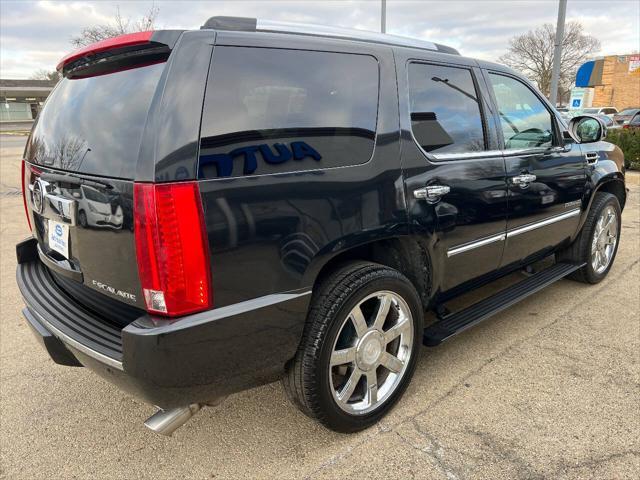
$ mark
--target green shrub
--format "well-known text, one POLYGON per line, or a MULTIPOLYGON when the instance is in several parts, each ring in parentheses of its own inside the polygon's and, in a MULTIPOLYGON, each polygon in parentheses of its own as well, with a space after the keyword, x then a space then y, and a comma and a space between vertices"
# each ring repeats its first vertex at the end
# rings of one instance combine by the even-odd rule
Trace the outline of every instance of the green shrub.
POLYGON ((640 129, 636 128, 632 129, 611 129, 607 131, 607 136, 606 140, 620 147, 624 154, 625 162, 625 167, 631 169, 640 170, 640 129))

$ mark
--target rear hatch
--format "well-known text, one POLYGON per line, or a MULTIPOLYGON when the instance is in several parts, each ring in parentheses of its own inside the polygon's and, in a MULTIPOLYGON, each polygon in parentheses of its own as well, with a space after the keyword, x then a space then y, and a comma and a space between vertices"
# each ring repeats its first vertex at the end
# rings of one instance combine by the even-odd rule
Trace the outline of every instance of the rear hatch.
MULTIPOLYGON (((40 258, 70 291, 74 285, 80 285, 134 307, 145 308, 136 261, 133 208, 134 183, 141 141, 150 107, 158 89, 172 45, 180 32, 142 32, 99 43, 65 57, 58 67, 65 75, 51 94, 38 118, 26 146, 23 182, 26 208, 33 234, 37 239, 40 258)), ((72 295, 82 296, 82 290, 76 288, 72 295)))

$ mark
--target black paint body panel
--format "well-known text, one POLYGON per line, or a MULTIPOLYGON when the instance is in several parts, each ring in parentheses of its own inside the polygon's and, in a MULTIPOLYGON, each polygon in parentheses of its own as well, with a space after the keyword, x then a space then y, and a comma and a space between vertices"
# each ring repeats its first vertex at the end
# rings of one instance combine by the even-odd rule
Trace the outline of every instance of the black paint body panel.
MULTIPOLYGON (((311 170, 207 180, 200 181, 210 250, 216 306, 224 306, 265 295, 312 286, 317 272, 332 257, 355 246, 375 240, 405 234, 407 225, 399 157, 400 153, 395 70, 392 51, 389 47, 370 45, 352 45, 347 42, 324 40, 316 43, 302 38, 295 48, 310 48, 332 52, 352 53, 374 57, 378 61, 380 75, 379 86, 381 94, 378 109, 376 144, 371 158, 367 163, 331 168, 322 168, 322 160, 311 170)), ((226 32, 218 34, 217 42, 225 45, 279 48, 292 46, 278 35, 255 35, 226 32)), ((307 141, 320 153, 324 152, 323 137, 313 137, 307 141)), ((203 136, 208 126, 202 125, 203 136)))

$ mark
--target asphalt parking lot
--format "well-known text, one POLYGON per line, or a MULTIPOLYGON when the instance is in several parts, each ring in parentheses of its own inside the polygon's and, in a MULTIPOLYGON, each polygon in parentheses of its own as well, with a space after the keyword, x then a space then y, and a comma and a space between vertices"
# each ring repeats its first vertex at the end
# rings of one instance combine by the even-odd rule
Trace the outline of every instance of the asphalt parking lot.
MULTIPOLYGON (((288 401, 279 383, 231 396, 221 406, 205 409, 170 438, 153 435, 142 423, 155 409, 124 394, 85 369, 57 367, 38 346, 20 313, 23 306, 15 281, 15 243, 29 234, 19 189, 19 161, 26 137, 0 136, 1 301, 0 324, 0 476, 4 478, 415 478, 471 479, 476 478, 630 479, 640 477, 640 186, 633 184, 623 218, 622 237, 617 259, 608 277, 600 285, 590 286, 564 280, 435 349, 423 348, 414 380, 398 406, 379 425, 351 436, 333 433, 299 413, 288 401)), ((501 283, 516 280, 520 273, 501 283)))

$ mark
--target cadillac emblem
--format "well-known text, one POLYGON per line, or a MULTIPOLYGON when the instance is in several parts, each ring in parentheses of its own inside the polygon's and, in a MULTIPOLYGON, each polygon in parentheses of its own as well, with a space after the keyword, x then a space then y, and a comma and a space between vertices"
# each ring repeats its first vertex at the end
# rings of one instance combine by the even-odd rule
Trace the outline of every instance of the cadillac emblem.
POLYGON ((43 213, 44 203, 45 188, 40 179, 37 179, 33 185, 32 195, 32 199, 33 209, 36 213, 41 214, 43 213))

